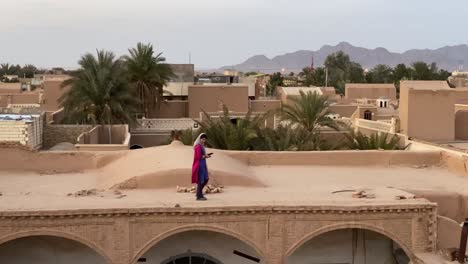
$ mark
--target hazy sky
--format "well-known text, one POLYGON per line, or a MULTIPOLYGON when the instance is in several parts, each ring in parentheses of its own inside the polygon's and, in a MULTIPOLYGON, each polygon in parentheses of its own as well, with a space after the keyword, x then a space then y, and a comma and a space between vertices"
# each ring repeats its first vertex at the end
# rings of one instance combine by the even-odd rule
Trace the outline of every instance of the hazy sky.
POLYGON ((231 1, 217 0, 0 0, 0 61, 21 64, 30 63, 43 67, 62 66, 67 68, 76 67, 76 62, 82 54, 100 49, 106 49, 122 55, 139 41, 152 43, 173 63, 187 63, 189 51, 197 68, 210 68, 239 63, 252 55, 265 54, 269 57, 302 49, 315 50, 326 44, 334 45, 341 41, 347 41, 352 44, 369 48, 382 47, 398 52, 413 48, 438 48, 444 45, 468 44, 467 24, 468 0, 256 0, 235 0, 231 1))

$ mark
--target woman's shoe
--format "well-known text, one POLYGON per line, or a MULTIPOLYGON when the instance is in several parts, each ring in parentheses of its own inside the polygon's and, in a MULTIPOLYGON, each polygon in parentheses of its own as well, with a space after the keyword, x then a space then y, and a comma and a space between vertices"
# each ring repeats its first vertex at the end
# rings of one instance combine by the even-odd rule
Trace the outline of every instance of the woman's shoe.
POLYGON ((204 197, 200 197, 200 198, 195 199, 198 201, 205 201, 208 199, 204 197))

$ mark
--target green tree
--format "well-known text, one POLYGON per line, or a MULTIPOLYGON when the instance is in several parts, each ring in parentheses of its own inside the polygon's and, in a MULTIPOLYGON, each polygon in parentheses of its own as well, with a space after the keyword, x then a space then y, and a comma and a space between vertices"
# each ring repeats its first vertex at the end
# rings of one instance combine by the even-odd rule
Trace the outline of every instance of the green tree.
POLYGON ((200 132, 206 133, 208 137, 208 145, 217 149, 236 150, 247 150, 253 148, 253 140, 257 138, 258 136, 257 132, 265 120, 263 116, 252 116, 250 110, 243 119, 234 119, 230 116, 228 108, 223 104, 223 115, 220 117, 212 117, 204 111, 204 121, 196 121, 200 126, 200 132))
POLYGON ((361 83, 365 81, 364 75, 364 71, 362 67, 359 63, 353 62, 351 62, 349 66, 345 81, 351 83, 361 83))
POLYGON ((246 77, 259 74, 260 73, 253 71, 249 71, 251 72, 247 72, 243 75, 246 77))
POLYGON ((327 97, 322 96, 315 92, 306 92, 300 91, 300 97, 291 97, 291 103, 284 105, 282 109, 282 114, 283 120, 287 121, 291 124, 299 127, 310 133, 317 133, 320 127, 328 127, 336 129, 338 128, 337 123, 329 117, 330 112, 327 97))
MULTIPOLYGON (((424 62, 420 61, 416 62, 415 62, 410 66, 412 66, 411 79, 418 80, 432 80, 433 78, 433 71, 436 70, 424 62)), ((435 65, 432 65, 432 67, 435 67, 435 65)))
POLYGON ((299 75, 304 79, 304 85, 307 86, 325 86, 325 82, 326 76, 325 69, 322 67, 318 67, 316 68, 312 71, 310 67, 305 67, 299 75))
POLYGON ((328 84, 332 86, 336 89, 338 93, 344 94, 345 83, 349 82, 352 83, 358 83, 364 81, 364 72, 360 64, 351 61, 348 55, 341 51, 334 53, 327 56, 324 64, 328 71, 328 84))
POLYGON ((275 96, 277 92, 277 88, 278 86, 282 86, 285 84, 283 83, 284 79, 279 71, 276 73, 272 74, 268 83, 266 87, 266 96, 275 96))
POLYGON ((0 76, 9 75, 19 75, 21 68, 21 66, 19 65, 12 65, 8 63, 4 63, 0 65, 0 76))
POLYGON ((367 73, 366 77, 366 81, 369 83, 393 83, 394 81, 394 72, 392 68, 386 65, 380 64, 375 66, 372 70, 367 73))
POLYGON ((276 129, 269 128, 259 129, 258 133, 258 137, 254 140, 253 145, 255 150, 266 151, 295 151, 299 150, 299 146, 304 146, 298 141, 302 139, 298 137, 298 130, 293 128, 291 125, 279 125, 276 129))
POLYGON ((152 44, 138 43, 136 48, 129 49, 130 55, 125 57, 125 65, 127 70, 128 78, 132 87, 140 100, 140 111, 144 113, 147 118, 152 109, 159 108, 163 98, 164 88, 171 78, 175 75, 172 69, 168 64, 164 63, 166 59, 162 57, 162 53, 155 55, 152 44))
POLYGON ((28 64, 23 67, 22 67, 20 72, 19 77, 23 78, 33 78, 35 73, 36 73, 37 69, 34 65, 28 64))
POLYGON ((437 79, 440 80, 448 80, 448 79, 451 75, 451 73, 443 69, 440 69, 437 74, 437 79))
POLYGON ((395 81, 399 81, 403 79, 409 79, 410 77, 410 71, 406 66, 405 64, 400 64, 396 65, 393 71, 393 76, 395 81))
POLYGON ((112 52, 98 51, 96 57, 89 53, 82 56, 79 62, 80 67, 72 76, 72 78, 67 80, 62 83, 62 87, 70 86, 69 90, 63 94, 59 101, 65 112, 65 118, 64 122, 69 123, 113 124, 118 123, 132 123, 135 119, 135 114, 136 106, 138 102, 129 86, 126 76, 122 61, 115 58, 115 56, 112 52))
POLYGON ((395 134, 389 138, 389 134, 383 133, 381 134, 375 133, 370 136, 367 136, 358 131, 358 132, 351 131, 349 134, 345 134, 346 138, 346 145, 349 149, 368 150, 379 150, 377 149, 386 150, 399 150, 399 136, 395 134))

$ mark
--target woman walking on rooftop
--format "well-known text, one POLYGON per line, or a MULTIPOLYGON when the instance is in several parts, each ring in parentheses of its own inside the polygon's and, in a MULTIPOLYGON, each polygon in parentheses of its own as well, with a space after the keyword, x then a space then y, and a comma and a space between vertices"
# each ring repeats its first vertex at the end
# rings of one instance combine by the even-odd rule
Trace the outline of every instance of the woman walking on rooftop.
POLYGON ((196 200, 201 201, 207 200, 203 194, 203 189, 207 184, 209 179, 208 174, 208 170, 207 166, 206 159, 211 157, 212 153, 206 154, 205 147, 207 136, 205 133, 201 133, 195 141, 194 146, 194 158, 192 168, 192 183, 196 183, 197 185, 196 200))

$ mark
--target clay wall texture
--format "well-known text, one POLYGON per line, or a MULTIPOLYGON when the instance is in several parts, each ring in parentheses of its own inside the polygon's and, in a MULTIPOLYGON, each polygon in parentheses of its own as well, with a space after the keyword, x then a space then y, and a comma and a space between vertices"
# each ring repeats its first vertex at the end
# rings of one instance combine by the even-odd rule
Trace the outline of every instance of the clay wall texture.
POLYGON ((455 139, 458 140, 468 140, 468 113, 467 109, 462 111, 458 111, 455 115, 455 139))
POLYGON ((453 90, 441 90, 415 89, 402 86, 400 92, 400 105, 399 112, 401 124, 401 132, 412 138, 430 141, 453 141, 455 138, 455 117, 454 113, 455 107, 455 94, 453 90))
POLYGON ((176 100, 178 101, 168 101, 161 103, 160 107, 158 110, 157 108, 150 112, 148 117, 146 118, 184 118, 188 117, 188 108, 189 102, 187 101, 182 101, 176 100))
POLYGON ((329 108, 332 113, 339 114, 341 118, 342 117, 346 117, 350 118, 357 109, 359 107, 356 105, 331 105, 329 108))
POLYGON ((202 111, 211 112, 215 112, 222 111, 222 104, 226 105, 230 111, 237 112, 247 112, 249 107, 248 96, 248 86, 220 85, 194 85, 189 87, 189 94, 188 98, 189 104, 189 118, 199 118, 202 111))
POLYGON ((396 98, 396 89, 394 84, 345 84, 345 97, 348 99, 358 99, 362 98, 371 99, 379 99, 380 97, 384 97, 388 99, 395 100, 396 98))
POLYGON ((77 144, 77 139, 79 135, 92 129, 94 127, 91 125, 45 125, 43 135, 43 149, 48 149, 54 146, 59 143, 68 142, 73 144, 77 144))
POLYGON ((60 109, 60 106, 58 100, 67 90, 68 89, 67 87, 63 88, 61 88, 61 83, 62 85, 63 80, 46 80, 43 84, 43 91, 44 95, 42 108, 46 111, 49 111, 54 112, 60 109))

